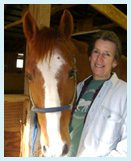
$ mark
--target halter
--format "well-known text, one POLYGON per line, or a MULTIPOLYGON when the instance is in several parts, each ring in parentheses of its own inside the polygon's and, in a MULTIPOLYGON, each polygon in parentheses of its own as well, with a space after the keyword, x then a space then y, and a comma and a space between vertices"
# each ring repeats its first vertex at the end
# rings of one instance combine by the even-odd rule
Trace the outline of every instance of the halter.
POLYGON ((65 106, 53 107, 47 107, 49 108, 45 107, 41 108, 35 107, 34 106, 31 110, 36 113, 48 113, 57 112, 61 112, 66 110, 71 109, 71 105, 63 105, 65 106))

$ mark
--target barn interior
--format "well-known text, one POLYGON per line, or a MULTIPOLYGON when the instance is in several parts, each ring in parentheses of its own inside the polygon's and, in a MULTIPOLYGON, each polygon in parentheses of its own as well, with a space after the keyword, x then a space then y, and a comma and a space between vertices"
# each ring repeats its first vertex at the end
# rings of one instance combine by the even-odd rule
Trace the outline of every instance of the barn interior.
MULTIPOLYGON (((74 20, 74 32, 72 37, 78 40, 85 41, 88 45, 93 35, 101 30, 109 30, 113 31, 117 34, 121 41, 122 45, 122 58, 121 62, 119 66, 116 70, 118 74, 123 80, 127 81, 127 5, 125 4, 70 4, 35 5, 21 4, 5 4, 4 7, 4 82, 5 104, 5 116, 4 114, 5 122, 5 149, 4 154, 7 158, 9 156, 13 157, 20 156, 20 145, 21 135, 23 120, 25 120, 26 110, 30 104, 29 101, 27 89, 27 84, 24 73, 25 67, 27 46, 25 38, 23 32, 22 22, 22 18, 25 12, 29 9, 33 8, 34 14, 37 18, 40 25, 43 24, 43 21, 47 21, 45 25, 55 28, 57 28, 59 24, 60 18, 65 8, 69 10, 73 16, 74 20)), ((85 77, 81 76, 79 81, 85 77)), ((78 64, 84 68, 83 64, 78 64)))

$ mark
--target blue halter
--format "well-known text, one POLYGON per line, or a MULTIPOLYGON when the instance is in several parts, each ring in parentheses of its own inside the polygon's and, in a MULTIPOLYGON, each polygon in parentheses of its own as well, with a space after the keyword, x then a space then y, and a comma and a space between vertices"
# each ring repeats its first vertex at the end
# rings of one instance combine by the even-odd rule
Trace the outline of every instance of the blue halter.
POLYGON ((32 111, 36 113, 48 113, 57 112, 61 112, 66 110, 71 109, 71 105, 64 105, 66 106, 53 107, 47 108, 43 107, 45 108, 40 108, 36 107, 32 108, 32 111))

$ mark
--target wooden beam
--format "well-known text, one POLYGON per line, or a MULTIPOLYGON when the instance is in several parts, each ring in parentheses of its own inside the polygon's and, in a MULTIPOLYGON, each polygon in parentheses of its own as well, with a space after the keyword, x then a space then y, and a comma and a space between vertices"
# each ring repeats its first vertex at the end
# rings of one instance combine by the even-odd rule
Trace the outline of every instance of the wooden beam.
POLYGON ((78 31, 72 34, 72 36, 77 36, 82 35, 89 34, 93 33, 98 32, 103 29, 107 29, 112 28, 118 26, 116 24, 112 23, 110 24, 109 24, 98 26, 93 27, 90 29, 88 29, 84 28, 86 29, 82 31, 78 31))
MULTIPOLYGON (((21 17, 19 20, 12 22, 4 26, 4 29, 9 29, 9 28, 17 26, 22 24, 23 21, 21 17)), ((24 5, 21 13, 21 15, 22 17, 27 10, 28 10, 28 6, 26 5, 24 5)), ((7 7, 7 5, 5 6, 4 4, 4 7, 7 7)), ((10 14, 9 13, 9 15, 10 15, 10 14)))
POLYGON ((100 29, 97 29, 93 30, 93 29, 89 31, 84 31, 73 33, 72 36, 76 36, 89 34, 95 33, 100 31, 100 29))
POLYGON ((23 101, 28 100, 29 102, 29 96, 20 94, 19 95, 17 94, 18 95, 14 94, 5 94, 4 97, 4 101, 7 102, 25 102, 23 101))
POLYGON ((68 8, 73 7, 79 4, 61 4, 57 5, 53 4, 55 5, 51 5, 51 15, 53 15, 57 12, 68 8))
POLYGON ((126 30, 127 30, 127 16, 113 5, 111 4, 90 4, 91 6, 104 15, 113 21, 121 27, 126 30))
POLYGON ((17 26, 21 24, 22 24, 22 19, 21 19, 19 20, 18 20, 14 22, 10 23, 6 25, 5 25, 4 29, 8 29, 12 27, 17 26))

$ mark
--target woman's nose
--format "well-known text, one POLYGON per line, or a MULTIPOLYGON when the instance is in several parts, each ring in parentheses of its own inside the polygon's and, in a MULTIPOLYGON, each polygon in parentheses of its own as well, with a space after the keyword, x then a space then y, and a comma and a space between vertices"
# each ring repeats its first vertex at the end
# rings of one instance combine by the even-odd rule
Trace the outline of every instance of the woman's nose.
POLYGON ((97 59, 97 61, 103 61, 103 54, 99 53, 101 54, 98 54, 97 59))

